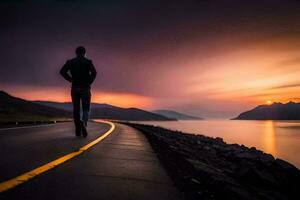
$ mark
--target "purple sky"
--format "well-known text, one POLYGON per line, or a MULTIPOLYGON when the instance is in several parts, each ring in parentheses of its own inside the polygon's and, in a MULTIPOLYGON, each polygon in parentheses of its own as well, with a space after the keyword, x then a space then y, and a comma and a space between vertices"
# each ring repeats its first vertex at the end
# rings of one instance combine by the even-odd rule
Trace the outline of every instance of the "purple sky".
POLYGON ((66 60, 74 56, 74 49, 81 44, 87 48, 87 57, 91 58, 97 68, 99 75, 93 87, 94 95, 93 101, 110 103, 122 106, 139 107, 150 109, 166 108, 206 117, 233 117, 240 112, 269 100, 276 101, 285 101, 298 99, 297 92, 299 88, 274 91, 274 88, 299 84, 298 79, 292 75, 299 72, 300 52, 300 2, 275 0, 243 1, 185 1, 106 1, 60 1, 5 1, 1 3, 0 10, 1 15, 0 50, 1 65, 0 70, 0 88, 18 96, 29 99, 68 100, 68 85, 57 73, 66 60), (285 91, 289 91, 289 95, 285 95, 285 91))

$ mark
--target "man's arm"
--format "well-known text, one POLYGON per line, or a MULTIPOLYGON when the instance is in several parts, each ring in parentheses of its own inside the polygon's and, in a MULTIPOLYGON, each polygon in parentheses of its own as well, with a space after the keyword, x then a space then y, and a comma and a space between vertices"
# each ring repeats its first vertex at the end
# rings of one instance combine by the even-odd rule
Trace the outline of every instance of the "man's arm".
POLYGON ((70 69, 70 65, 68 60, 61 69, 60 71, 61 77, 62 75, 64 79, 70 82, 72 82, 72 78, 69 74, 68 72, 70 69))
POLYGON ((90 79, 90 83, 91 85, 94 81, 96 77, 97 73, 97 72, 91 60, 90 65, 90 74, 91 72, 90 76, 91 75, 90 79))

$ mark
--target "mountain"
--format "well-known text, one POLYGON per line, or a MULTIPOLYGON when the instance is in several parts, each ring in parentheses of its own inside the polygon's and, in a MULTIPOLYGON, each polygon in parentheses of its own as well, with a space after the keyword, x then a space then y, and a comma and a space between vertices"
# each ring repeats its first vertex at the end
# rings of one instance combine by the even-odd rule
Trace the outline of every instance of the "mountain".
POLYGON ((37 104, 33 102, 25 100, 20 98, 14 97, 3 91, 0 91, 0 121, 42 121, 57 118, 69 118, 72 116, 71 112, 43 105, 37 104))
MULTIPOLYGON (((73 109, 72 103, 70 102, 66 102, 60 103, 62 102, 43 101, 34 101, 32 102, 47 106, 56 108, 61 109, 68 111, 72 111, 73 109)), ((91 103, 91 107, 92 109, 99 108, 117 108, 117 107, 107 104, 101 104, 95 103, 91 103)))
MULTIPOLYGON (((159 121, 170 120, 175 120, 174 118, 170 118, 157 114, 136 108, 123 108, 106 104, 102 104, 92 103, 91 106, 91 118, 98 119, 111 119, 118 120, 139 121, 144 121, 155 120, 159 121)), ((51 106, 51 107, 63 109, 67 111, 71 111, 72 109, 72 103, 69 102, 63 103, 44 101, 35 101, 35 103, 37 103, 41 105, 51 106)))
POLYGON ((166 117, 161 115, 150 112, 136 108, 123 108, 116 107, 112 108, 99 108, 93 109, 91 113, 91 117, 96 118, 113 119, 122 120, 141 121, 149 121, 156 120, 161 121, 170 120, 174 120, 176 119, 166 117))
POLYGON ((285 104, 279 103, 274 103, 270 105, 260 105, 251 110, 242 113, 234 119, 241 120, 300 120, 300 103, 298 103, 290 102, 285 104))
POLYGON ((170 110, 155 110, 151 112, 162 115, 166 117, 175 119, 180 120, 201 120, 204 118, 193 116, 188 115, 174 111, 170 110))

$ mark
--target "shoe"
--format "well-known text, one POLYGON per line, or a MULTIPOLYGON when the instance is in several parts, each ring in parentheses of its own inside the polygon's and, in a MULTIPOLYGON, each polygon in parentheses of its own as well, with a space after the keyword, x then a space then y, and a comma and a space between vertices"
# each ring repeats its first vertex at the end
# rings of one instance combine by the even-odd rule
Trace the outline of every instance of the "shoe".
POLYGON ((82 125, 81 129, 82 127, 82 135, 83 137, 87 137, 88 133, 86 129, 86 126, 84 122, 83 121, 81 127, 82 125))

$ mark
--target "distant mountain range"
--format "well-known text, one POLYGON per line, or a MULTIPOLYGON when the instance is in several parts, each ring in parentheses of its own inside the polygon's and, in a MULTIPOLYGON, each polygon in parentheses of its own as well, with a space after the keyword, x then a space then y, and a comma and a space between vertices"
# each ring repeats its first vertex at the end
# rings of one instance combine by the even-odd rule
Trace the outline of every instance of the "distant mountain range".
MULTIPOLYGON (((73 109, 72 103, 71 102, 67 102, 61 103, 62 102, 45 101, 32 101, 32 102, 47 106, 56 108, 68 111, 72 111, 73 109)), ((105 104, 91 103, 91 107, 92 109, 105 108, 120 108, 112 105, 106 104, 105 104)))
POLYGON ((51 107, 34 103, 34 102, 27 101, 23 99, 14 97, 3 91, 0 91, 0 121, 4 122, 11 121, 42 121, 51 119, 64 118, 69 118, 73 115, 72 114, 71 112, 51 107))
MULTIPOLYGON (((47 121, 47 120, 72 118, 72 103, 69 102, 65 103, 54 102, 44 101, 28 101, 20 98, 14 97, 3 91, 0 91, 0 122, 21 121, 47 121)), ((93 103, 92 106, 91 118, 98 119, 130 120, 134 121, 145 120, 175 120, 164 116, 146 111, 136 108, 122 108, 106 104, 99 104, 93 103)))
MULTIPOLYGON (((169 120, 175 120, 174 118, 170 118, 157 114, 140 109, 136 108, 122 108, 115 106, 114 106, 107 104, 102 104, 92 103, 91 106, 91 118, 98 119, 96 118, 105 119, 123 120, 134 121, 143 121, 156 120, 160 121, 169 120)), ((61 109, 68 111, 72 111, 72 103, 68 102, 64 103, 45 101, 35 101, 35 103, 42 105, 48 106, 61 109)))
MULTIPOLYGON (((72 111, 73 107, 71 102, 59 103, 61 102, 41 101, 29 101, 9 95, 9 94, 3 91, 0 91, 0 122, 32 121, 44 121, 56 119, 72 119, 72 111)), ((112 119, 117 120, 140 121, 147 121, 151 120, 155 121, 174 120, 198 120, 203 118, 183 114, 170 110, 158 110, 151 112, 136 108, 123 108, 107 104, 91 103, 91 118, 96 119, 112 119)))
MULTIPOLYGON (((72 119, 72 103, 63 103, 44 101, 28 101, 20 98, 14 97, 3 91, 0 91, 0 122, 12 122, 35 121, 47 121, 57 119, 72 119)), ((136 121, 143 120, 174 120, 161 115, 135 108, 122 108, 106 104, 100 104, 92 103, 92 109, 91 118, 123 120, 132 120, 136 121)))
POLYGON ((166 117, 175 119, 180 120, 201 120, 204 118, 193 116, 188 115, 174 111, 170 110, 155 110, 151 112, 162 115, 166 117))
POLYGON ((290 102, 285 104, 279 103, 274 103, 271 105, 260 105, 251 110, 242 113, 234 119, 239 120, 300 120, 300 103, 298 103, 290 102))

